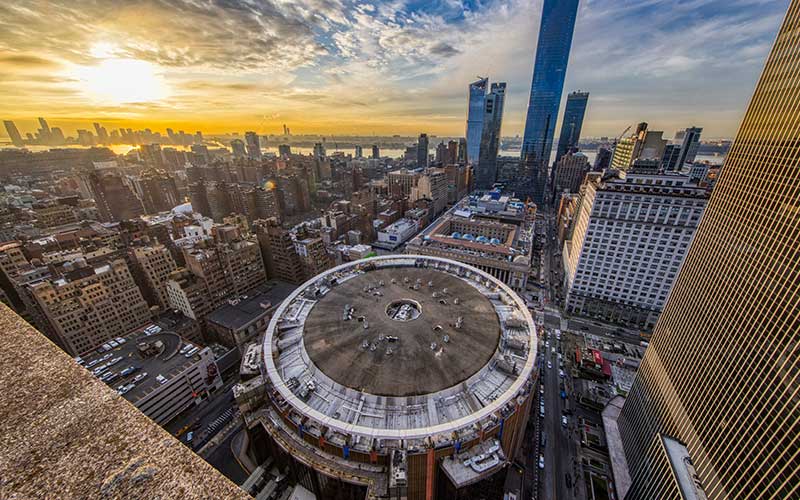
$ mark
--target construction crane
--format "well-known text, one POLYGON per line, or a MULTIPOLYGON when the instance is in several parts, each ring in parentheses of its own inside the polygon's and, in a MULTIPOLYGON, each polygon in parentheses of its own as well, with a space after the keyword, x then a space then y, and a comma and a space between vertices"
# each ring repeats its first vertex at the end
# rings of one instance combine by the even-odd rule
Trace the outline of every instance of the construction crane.
POLYGON ((616 146, 619 141, 632 127, 630 124, 619 136, 614 139, 614 146, 616 146))

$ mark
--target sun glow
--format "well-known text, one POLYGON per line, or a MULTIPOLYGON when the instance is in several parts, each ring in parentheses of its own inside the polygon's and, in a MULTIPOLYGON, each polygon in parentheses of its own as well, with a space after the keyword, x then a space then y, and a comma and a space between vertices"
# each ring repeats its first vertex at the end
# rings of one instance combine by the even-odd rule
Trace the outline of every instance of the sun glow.
POLYGON ((96 65, 76 67, 72 72, 72 76, 78 81, 80 88, 93 99, 105 103, 116 104, 152 102, 161 100, 169 96, 168 87, 162 76, 158 71, 156 66, 146 61, 131 58, 115 57, 116 52, 111 45, 97 45, 92 48, 92 55, 96 56, 99 60, 96 65))

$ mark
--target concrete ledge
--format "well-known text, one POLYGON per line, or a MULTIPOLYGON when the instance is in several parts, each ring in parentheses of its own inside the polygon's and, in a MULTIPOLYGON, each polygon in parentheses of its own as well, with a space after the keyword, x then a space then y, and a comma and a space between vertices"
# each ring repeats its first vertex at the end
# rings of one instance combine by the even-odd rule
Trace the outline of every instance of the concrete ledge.
POLYGON ((610 400, 605 408, 602 412, 602 419, 611 462, 615 488, 619 499, 624 498, 631 486, 631 478, 624 451, 618 425, 618 419, 626 398, 620 396, 616 396, 610 400))
POLYGON ((0 373, 0 498, 161 498, 208 498, 249 499, 248 495, 117 394, 100 382, 5 305, 0 304, 0 358, 2 362, 0 373))

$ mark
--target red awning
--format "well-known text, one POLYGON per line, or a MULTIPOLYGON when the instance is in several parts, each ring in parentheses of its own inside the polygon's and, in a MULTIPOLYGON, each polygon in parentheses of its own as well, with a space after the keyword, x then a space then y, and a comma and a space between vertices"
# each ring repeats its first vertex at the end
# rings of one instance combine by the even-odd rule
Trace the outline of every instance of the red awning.
POLYGON ((604 360, 602 364, 602 373, 608 377, 611 377, 612 373, 611 370, 611 366, 608 360, 604 360))

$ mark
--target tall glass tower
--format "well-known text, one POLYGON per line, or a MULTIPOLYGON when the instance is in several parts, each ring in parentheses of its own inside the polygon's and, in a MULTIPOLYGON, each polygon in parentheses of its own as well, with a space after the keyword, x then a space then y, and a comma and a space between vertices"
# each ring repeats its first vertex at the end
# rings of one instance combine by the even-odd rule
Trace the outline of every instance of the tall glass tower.
POLYGON ((800 0, 792 0, 785 18, 681 270, 656 327, 618 421, 624 451, 636 492, 659 479, 646 472, 657 469, 650 449, 654 441, 666 435, 685 444, 708 499, 786 499, 800 496, 800 251, 800 168, 798 158, 800 135, 800 50, 800 0))
POLYGON ((485 100, 483 124, 480 146, 478 163, 476 171, 476 184, 479 189, 490 189, 496 180, 497 168, 497 158, 501 132, 506 86, 505 82, 491 84, 491 89, 485 100))
POLYGON ((557 149, 556 158, 555 162, 558 163, 561 157, 571 148, 576 147, 580 138, 581 131, 589 96, 589 92, 573 92, 568 95, 565 108, 557 149))
POLYGON ((579 0, 545 0, 543 6, 530 97, 527 112, 521 155, 523 165, 524 185, 522 191, 527 191, 536 203, 543 203, 548 168, 554 133, 568 62, 579 0))
POLYGON ((469 85, 469 95, 466 137, 467 141, 467 160, 470 164, 477 165, 479 158, 480 145, 483 128, 484 108, 488 83, 488 78, 482 78, 469 85))

